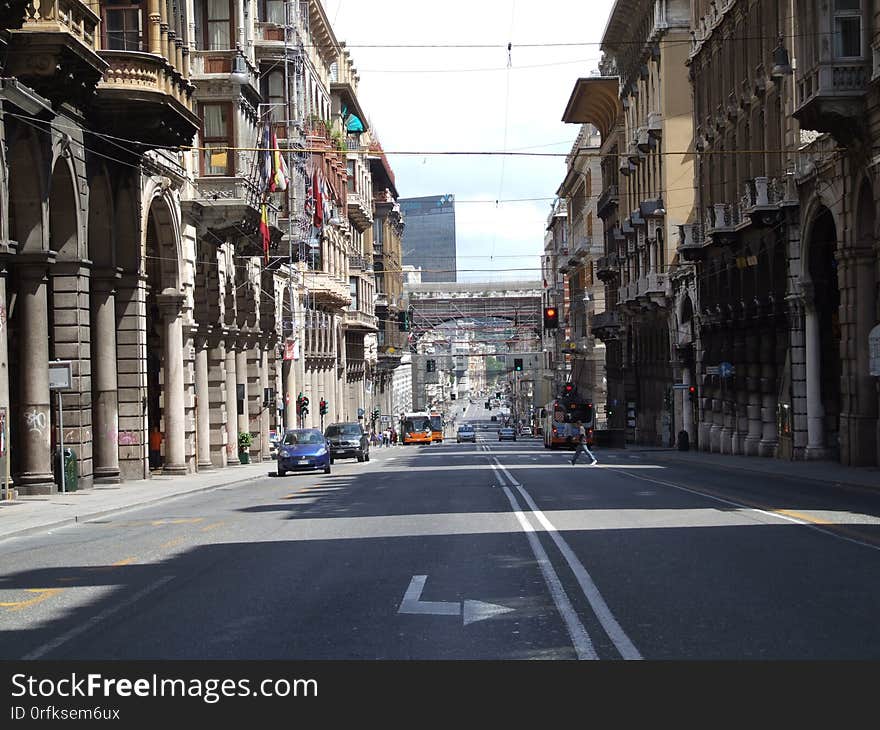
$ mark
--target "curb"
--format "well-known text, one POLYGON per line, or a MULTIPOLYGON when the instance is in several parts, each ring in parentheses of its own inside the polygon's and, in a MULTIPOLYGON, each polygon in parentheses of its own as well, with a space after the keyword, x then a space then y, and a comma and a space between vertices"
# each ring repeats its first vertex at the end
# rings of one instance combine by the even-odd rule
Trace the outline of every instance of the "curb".
POLYGON ((169 495, 160 496, 114 508, 100 509, 98 511, 78 514, 51 522, 24 528, 0 534, 0 543, 8 539, 25 536, 98 518, 118 514, 163 502, 168 502, 180 498, 221 488, 249 482, 257 479, 266 478, 264 474, 196 488, 169 495))

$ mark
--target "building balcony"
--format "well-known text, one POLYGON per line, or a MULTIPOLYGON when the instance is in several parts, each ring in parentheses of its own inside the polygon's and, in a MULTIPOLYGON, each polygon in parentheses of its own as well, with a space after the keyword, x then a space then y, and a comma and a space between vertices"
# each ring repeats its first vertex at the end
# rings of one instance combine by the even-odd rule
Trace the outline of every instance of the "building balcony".
POLYGON ((304 285, 315 302, 339 309, 349 307, 351 299, 348 283, 342 281, 334 275, 318 270, 310 270, 300 264, 301 269, 304 273, 304 285))
POLYGON ((604 282, 612 282, 619 274, 617 266, 617 255, 613 255, 602 256, 596 260, 596 276, 604 282))
POLYGON ((109 64, 97 51, 96 40, 100 19, 87 5, 79 0, 32 0, 23 4, 13 2, 3 10, 4 15, 11 14, 13 9, 23 10, 19 20, 12 18, 11 27, 21 27, 12 32, 5 58, 4 76, 17 78, 43 96, 56 102, 71 101, 78 105, 88 101, 109 64))
POLYGON ((685 261, 694 261, 699 259, 704 248, 708 242, 704 234, 702 226, 697 223, 679 225, 679 241, 677 249, 680 258, 685 261))
POLYGON ((633 303, 638 297, 638 281, 633 281, 628 284, 622 286, 618 288, 618 302, 621 304, 633 303))
POLYGON ((591 332, 602 341, 617 339, 621 333, 621 321, 620 314, 615 310, 607 311, 594 314, 591 320, 591 332))
POLYGON ((835 60, 816 64, 796 80, 796 105, 793 115, 800 123, 803 128, 830 133, 840 142, 845 142, 858 133, 864 123, 868 86, 871 76, 870 62, 861 60, 835 60))
POLYGON ((93 107, 101 130, 122 137, 130 137, 135 129, 137 140, 148 146, 166 146, 189 145, 201 124, 193 109, 192 96, 194 88, 164 57, 139 51, 117 51, 101 50, 100 55, 110 65, 98 87, 93 107))
MULTIPOLYGON (((228 239, 236 242, 236 253, 240 255, 263 255, 262 242, 259 231, 260 223, 260 197, 256 183, 246 178, 234 177, 197 177, 193 198, 181 201, 181 207, 187 218, 195 223, 200 236, 219 241, 228 239)), ((270 205, 268 214, 272 238, 270 248, 279 243, 282 234, 278 219, 278 212, 270 205)))
POLYGON ((638 128, 635 141, 639 151, 646 154, 656 147, 656 138, 650 135, 647 126, 638 128))
POLYGON ((603 191, 597 200, 596 205, 596 212, 598 217, 604 220, 610 215, 617 206, 619 202, 619 193, 617 185, 610 185, 603 191))
POLYGON ((366 332, 376 332, 378 329, 378 317, 358 310, 355 311, 349 310, 345 312, 345 318, 344 322, 347 330, 356 330, 366 332))
POLYGON ((638 281, 638 299, 644 303, 663 306, 671 295, 671 291, 668 274, 657 272, 652 272, 642 277, 638 281))
POLYGON ((739 203, 731 204, 717 203, 706 209, 704 221, 706 236, 718 238, 733 234, 741 228, 742 218, 739 203))
POLYGON ((753 225, 770 226, 777 224, 780 219, 780 212, 783 207, 798 205, 799 201, 794 175, 786 175, 784 179, 763 177, 757 177, 747 181, 740 204, 744 217, 748 217, 753 225))
POLYGON ((349 270, 355 270, 366 271, 372 273, 373 271, 373 264, 371 259, 372 258, 357 254, 350 254, 348 257, 349 270))
POLYGON ((364 231, 372 225, 373 221, 373 217, 371 201, 367 199, 358 192, 348 191, 347 196, 347 209, 349 221, 359 231, 364 231))
POLYGON ((657 111, 650 111, 647 116, 647 131, 651 138, 658 140, 662 138, 662 133, 663 117, 661 112, 657 111))

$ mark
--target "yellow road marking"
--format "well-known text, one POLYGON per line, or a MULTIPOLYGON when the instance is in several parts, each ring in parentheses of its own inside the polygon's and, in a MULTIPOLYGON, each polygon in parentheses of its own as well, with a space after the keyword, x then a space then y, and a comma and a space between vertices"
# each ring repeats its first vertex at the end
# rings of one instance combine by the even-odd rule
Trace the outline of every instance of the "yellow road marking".
POLYGON ((812 517, 803 513, 791 510, 781 509, 769 510, 780 514, 788 516, 810 523, 820 525, 833 525, 833 522, 812 517))
POLYGON ((215 529, 225 524, 224 520, 219 522, 208 525, 200 529, 203 532, 207 532, 215 529))
POLYGON ((111 564, 111 567, 119 567, 131 564, 136 562, 136 557, 129 557, 118 561, 111 564))
POLYGON ((180 544, 184 542, 186 538, 180 537, 176 537, 160 545, 160 548, 170 548, 180 544))
POLYGON ((25 601, 11 602, 0 602, 0 607, 8 608, 13 611, 18 611, 40 603, 61 592, 66 589, 60 588, 42 588, 38 589, 25 589, 26 592, 38 594, 35 597, 25 601))

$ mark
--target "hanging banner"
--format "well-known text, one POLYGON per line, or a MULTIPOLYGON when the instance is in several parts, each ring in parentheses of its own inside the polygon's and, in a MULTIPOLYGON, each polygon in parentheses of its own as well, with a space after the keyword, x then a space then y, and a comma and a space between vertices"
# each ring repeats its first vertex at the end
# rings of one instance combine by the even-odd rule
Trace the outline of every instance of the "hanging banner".
POLYGON ((292 340, 285 341, 283 358, 285 361, 289 360, 293 360, 298 359, 295 357, 296 341, 292 340))

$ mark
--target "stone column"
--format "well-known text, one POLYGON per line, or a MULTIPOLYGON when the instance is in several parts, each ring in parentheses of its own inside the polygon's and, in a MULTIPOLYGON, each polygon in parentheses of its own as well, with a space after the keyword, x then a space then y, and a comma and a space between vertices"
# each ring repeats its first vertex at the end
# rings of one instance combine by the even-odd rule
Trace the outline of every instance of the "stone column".
POLYGON ((148 6, 147 6, 149 25, 149 45, 150 53, 160 56, 162 55, 162 31, 161 27, 162 17, 160 0, 148 0, 148 6))
POLYGON ((296 379, 295 375, 296 369, 295 361, 291 360, 284 360, 282 366, 283 382, 284 386, 283 397, 285 405, 284 416, 284 425, 286 429, 291 429, 296 428, 296 401, 298 394, 296 387, 296 379))
POLYGON ((760 376, 761 372, 758 352, 762 331, 756 331, 749 336, 746 343, 746 375, 747 403, 746 407, 747 431, 744 443, 744 451, 746 455, 753 456, 758 455, 761 436, 761 403, 760 376))
POLYGON ((821 351, 819 325, 819 318, 812 301, 808 301, 805 311, 804 329, 805 345, 807 429, 807 444, 805 452, 805 459, 824 459, 826 455, 824 440, 824 410, 822 402, 821 383, 821 351))
POLYGON ((91 326, 92 332, 91 345, 93 404, 93 447, 95 483, 115 483, 120 481, 119 449, 118 442, 119 423, 118 400, 116 299, 115 279, 96 271, 91 280, 91 326))
MULTIPOLYGON (((777 368, 775 363, 776 343, 776 332, 771 321, 769 329, 765 331, 760 341, 759 354, 761 377, 760 381, 761 395, 761 419, 762 429, 758 452, 760 456, 771 457, 775 456, 779 440, 776 409, 778 388, 777 381, 777 368)), ((792 366, 794 362, 794 347, 792 347, 792 366)))
POLYGON ((208 353, 207 339, 205 335, 195 335, 195 374, 197 437, 197 467, 199 471, 206 471, 213 468, 213 463, 211 458, 210 395, 208 353))
POLYGON ((225 360, 225 378, 227 453, 227 465, 239 465, 238 446, 237 374, 237 364, 235 342, 233 336, 226 339, 225 360))
POLYGON ((226 374, 225 370, 226 352, 224 341, 212 334, 209 344, 208 358, 209 391, 210 413, 210 454, 213 467, 222 468, 228 465, 226 398, 226 374))
POLYGON ((10 414, 20 419, 19 470, 16 480, 23 494, 50 494, 56 490, 51 461, 51 408, 48 373, 49 351, 49 338, 47 304, 48 278, 46 264, 29 264, 18 267, 19 282, 16 305, 21 308, 17 318, 17 330, 21 333, 19 357, 20 414, 10 414))
POLYGON ((238 416, 238 433, 250 433, 249 412, 248 362, 247 361, 248 345, 242 344, 237 350, 235 354, 236 381, 239 389, 243 390, 244 394, 242 401, 242 411, 238 416))
POLYGON ((183 347, 183 332, 181 310, 184 300, 184 295, 169 287, 156 297, 163 319, 164 353, 163 371, 164 379, 164 438, 165 448, 163 474, 187 474, 186 457, 183 347))
POLYGON ((271 427, 271 415, 275 405, 274 399, 266 400, 265 395, 270 386, 270 369, 267 345, 259 348, 260 366, 260 396, 261 400, 260 417, 260 459, 267 462, 270 458, 268 435, 271 427))
MULTIPOLYGON (((693 412, 693 406, 692 397, 688 388, 682 388, 682 430, 688 433, 689 444, 693 445, 696 440, 696 435, 694 431, 693 412)), ((682 384, 686 386, 690 386, 692 382, 690 368, 684 365, 681 369, 682 384)))

